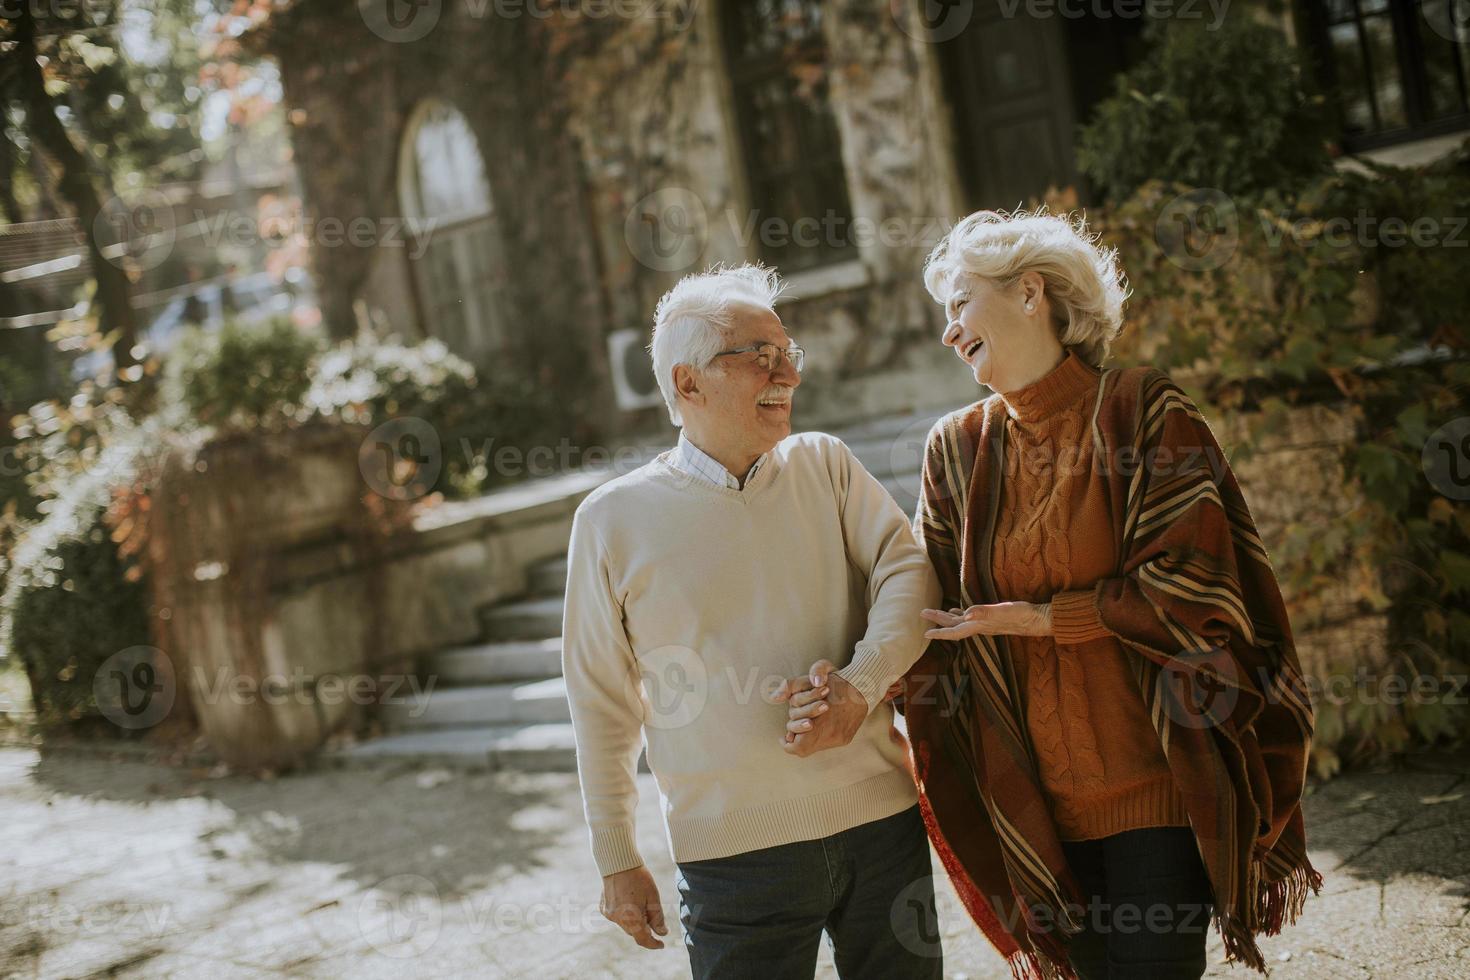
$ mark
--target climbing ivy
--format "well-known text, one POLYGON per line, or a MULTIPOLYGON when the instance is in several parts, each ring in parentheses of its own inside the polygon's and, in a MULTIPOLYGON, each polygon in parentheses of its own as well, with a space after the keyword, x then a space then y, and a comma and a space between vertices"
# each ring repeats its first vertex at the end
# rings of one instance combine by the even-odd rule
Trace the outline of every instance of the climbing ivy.
POLYGON ((1470 174, 1461 155, 1434 168, 1413 170, 1366 166, 1321 177, 1294 193, 1229 194, 1150 181, 1116 208, 1088 215, 1104 240, 1119 247, 1133 290, 1118 358, 1152 364, 1179 377, 1229 431, 1245 433, 1229 450, 1244 459, 1292 408, 1323 404, 1351 419, 1353 435, 1339 450, 1348 498, 1359 502, 1333 526, 1292 526, 1273 546, 1273 561, 1291 599, 1296 632, 1327 624, 1327 595, 1351 582, 1358 612, 1385 614, 1389 624, 1389 663, 1364 666, 1333 654, 1327 673, 1354 677, 1344 697, 1319 697, 1314 766, 1326 776, 1347 762, 1380 757, 1414 745, 1459 740, 1470 734, 1464 679, 1470 672, 1470 502, 1470 489, 1430 476, 1428 456, 1459 452, 1455 465, 1470 469, 1470 460, 1442 429, 1459 419, 1470 436, 1470 335, 1466 329, 1463 299, 1470 272, 1470 174), (1379 682, 1402 677, 1408 692, 1379 682))

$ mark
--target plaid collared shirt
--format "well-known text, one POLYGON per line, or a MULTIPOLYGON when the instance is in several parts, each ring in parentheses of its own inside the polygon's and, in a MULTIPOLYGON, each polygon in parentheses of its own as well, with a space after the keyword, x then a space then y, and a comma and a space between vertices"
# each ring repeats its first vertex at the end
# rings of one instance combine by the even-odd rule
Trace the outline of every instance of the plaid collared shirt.
MULTIPOLYGON (((716 485, 738 490, 742 488, 741 481, 716 460, 701 450, 685 437, 681 429, 673 461, 678 468, 691 475, 698 477, 716 485)), ((746 483, 750 480, 768 457, 768 453, 760 455, 745 476, 746 483)))

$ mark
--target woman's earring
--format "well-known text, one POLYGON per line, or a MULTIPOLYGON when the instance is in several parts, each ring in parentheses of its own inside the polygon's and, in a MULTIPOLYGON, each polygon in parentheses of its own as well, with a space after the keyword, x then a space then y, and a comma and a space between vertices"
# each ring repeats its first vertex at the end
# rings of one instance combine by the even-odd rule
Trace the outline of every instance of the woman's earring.
POLYGON ((1026 312, 1032 312, 1034 309, 1034 304, 1028 301, 1025 305, 1026 312))

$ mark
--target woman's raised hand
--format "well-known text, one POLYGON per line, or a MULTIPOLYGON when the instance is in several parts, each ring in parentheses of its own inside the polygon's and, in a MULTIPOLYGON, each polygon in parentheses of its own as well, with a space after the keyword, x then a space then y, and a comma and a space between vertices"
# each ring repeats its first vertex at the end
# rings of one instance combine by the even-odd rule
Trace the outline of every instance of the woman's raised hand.
POLYGON ((1014 601, 983 605, 974 605, 965 610, 955 609, 948 610, 926 609, 922 613, 923 618, 938 625, 926 631, 926 638, 936 640, 958 640, 977 635, 1014 635, 1049 636, 1053 634, 1050 604, 1014 601))

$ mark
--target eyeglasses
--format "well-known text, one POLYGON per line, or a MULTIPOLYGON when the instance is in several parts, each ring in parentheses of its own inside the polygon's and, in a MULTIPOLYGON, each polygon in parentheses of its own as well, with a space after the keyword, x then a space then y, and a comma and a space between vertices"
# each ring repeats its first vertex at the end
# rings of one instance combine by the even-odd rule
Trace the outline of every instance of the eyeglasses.
POLYGON ((800 375, 804 365, 805 351, 794 343, 784 348, 771 343, 762 343, 749 345, 729 350, 719 352, 714 356, 721 356, 754 352, 759 353, 754 363, 766 372, 774 372, 783 357, 790 362, 794 370, 800 375))

